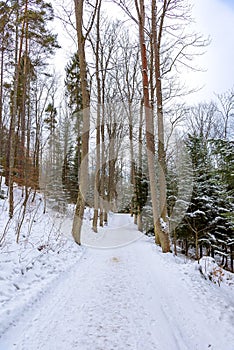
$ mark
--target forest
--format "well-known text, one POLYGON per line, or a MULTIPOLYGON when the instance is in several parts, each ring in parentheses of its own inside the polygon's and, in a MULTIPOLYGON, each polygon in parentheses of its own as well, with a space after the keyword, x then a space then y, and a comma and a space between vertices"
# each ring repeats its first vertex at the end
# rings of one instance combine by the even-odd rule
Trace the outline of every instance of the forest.
POLYGON ((191 5, 185 0, 113 0, 114 15, 107 9, 105 0, 75 0, 66 4, 41 0, 0 0, 0 199, 8 202, 8 219, 5 227, 0 227, 0 250, 4 245, 7 239, 9 225, 15 220, 15 242, 24 242, 22 228, 27 225, 26 214, 29 207, 36 199, 38 193, 42 195, 44 214, 50 208, 65 215, 70 204, 74 209, 72 235, 78 245, 82 244, 81 231, 86 208, 92 208, 92 229, 98 236, 99 228, 108 225, 108 213, 131 213, 139 231, 154 238, 155 242, 163 251, 184 254, 198 260, 205 256, 211 256, 224 268, 233 272, 234 246, 234 88, 215 95, 213 101, 203 101, 193 106, 186 101, 188 96, 195 93, 200 87, 191 88, 185 78, 188 72, 201 70, 194 62, 208 48, 211 39, 194 30, 191 5), (53 66, 54 58, 66 43, 59 42, 57 27, 58 22, 70 38, 73 45, 72 53, 66 62, 60 62, 62 73, 57 73, 53 66), (21 194, 20 203, 15 194, 16 188, 21 194))

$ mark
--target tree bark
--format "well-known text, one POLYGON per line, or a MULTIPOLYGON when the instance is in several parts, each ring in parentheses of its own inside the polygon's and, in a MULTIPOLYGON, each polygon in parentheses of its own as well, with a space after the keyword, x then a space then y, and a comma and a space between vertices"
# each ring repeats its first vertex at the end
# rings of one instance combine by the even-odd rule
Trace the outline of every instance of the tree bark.
MULTIPOLYGON (((25 27, 25 23, 27 7, 27 2, 26 0, 24 15, 24 20, 22 26, 19 47, 19 53, 18 50, 18 44, 19 34, 18 25, 16 25, 15 42, 16 42, 15 51, 15 64, 14 81, 14 85, 12 101, 11 113, 10 128, 9 133, 8 144, 7 163, 6 182, 9 188, 9 217, 11 218, 13 217, 14 207, 13 180, 14 182, 13 171, 15 160, 15 127, 17 115, 17 100, 19 80, 19 74, 21 58, 22 56, 25 27)), ((17 14, 16 23, 18 23, 18 18, 19 14, 17 9, 17 14)))
POLYGON ((104 105, 102 105, 102 113, 101 132, 101 165, 100 188, 100 214, 99 223, 102 228, 104 225, 104 218, 105 214, 104 213, 105 209, 104 202, 104 197, 105 179, 104 180, 105 172, 105 135, 104 116, 104 105))
MULTIPOLYGON (((143 144, 142 130, 143 126, 143 112, 144 102, 145 101, 141 100, 140 109, 140 114, 138 136, 138 171, 141 173, 143 173, 142 154, 143 144)), ((142 232, 143 230, 142 213, 142 209, 139 205, 138 207, 137 216, 137 220, 138 230, 142 232)))
POLYGON ((138 15, 139 25, 139 35, 141 55, 142 67, 143 96, 144 96, 145 121, 146 129, 146 136, 147 154, 149 175, 153 214, 154 225, 155 239, 157 244, 159 239, 163 252, 168 252, 170 249, 169 238, 168 233, 162 230, 161 225, 158 204, 158 200, 156 190, 156 182, 155 159, 155 150, 154 127, 152 109, 150 105, 149 96, 148 66, 146 47, 144 34, 145 18, 144 0, 139 0, 139 5, 137 0, 135 0, 135 3, 138 15))
POLYGON ((230 262, 231 272, 234 272, 234 266, 233 262, 234 258, 234 251, 232 243, 230 246, 230 262))
POLYGON ((195 231, 195 259, 198 260, 199 260, 199 252, 198 237, 198 233, 196 229, 195 231))
MULTIPOLYGON (((167 211, 166 188, 166 156, 164 142, 164 126, 163 107, 162 88, 160 66, 160 47, 161 37, 158 37, 158 35, 162 35, 161 29, 157 35, 157 11, 156 0, 152 0, 152 36, 153 46, 154 66, 156 86, 157 115, 158 139, 158 155, 159 177, 159 193, 160 215, 164 222, 167 222, 167 211)), ((160 20, 160 27, 162 27, 164 22, 166 1, 164 0, 164 5, 162 14, 160 20)))
POLYGON ((74 0, 75 6, 76 28, 77 32, 78 48, 78 53, 80 65, 81 91, 82 90, 83 118, 83 127, 81 141, 82 139, 82 150, 80 170, 79 181, 79 186, 77 200, 73 222, 72 234, 76 243, 80 245, 81 243, 81 230, 83 219, 86 199, 86 195, 88 184, 88 163, 89 141, 90 117, 90 96, 88 84, 87 69, 87 64, 85 52, 85 38, 83 34, 83 10, 84 0, 74 0))
MULTIPOLYGON (((1 66, 0 89, 0 139, 1 141, 3 137, 3 124, 2 120, 3 120, 2 116, 3 106, 3 90, 4 72, 4 53, 5 49, 2 45, 1 52, 1 66)), ((0 166, 2 163, 3 149, 3 145, 2 140, 0 143, 0 166)), ((1 178, 0 180, 0 190, 1 188, 1 178)))
POLYGON ((95 51, 96 59, 96 70, 97 92, 97 110, 96 133, 96 168, 94 184, 94 207, 93 228, 93 232, 97 232, 98 217, 99 203, 99 199, 100 195, 99 191, 100 177, 100 133, 101 105, 101 85, 99 73, 99 55, 100 33, 100 17, 101 1, 98 6, 97 13, 97 19, 96 28, 97 32, 96 47, 96 53, 95 51))

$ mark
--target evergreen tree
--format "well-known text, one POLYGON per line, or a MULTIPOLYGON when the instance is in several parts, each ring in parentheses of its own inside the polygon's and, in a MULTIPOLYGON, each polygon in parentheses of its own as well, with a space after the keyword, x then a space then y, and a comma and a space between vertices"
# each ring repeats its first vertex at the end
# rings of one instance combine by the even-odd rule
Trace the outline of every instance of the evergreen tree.
POLYGON ((63 168, 66 173, 66 181, 64 181, 64 188, 68 191, 73 202, 75 202, 77 197, 78 189, 78 174, 80 166, 81 160, 81 141, 82 119, 82 96, 81 92, 80 71, 79 60, 78 55, 79 54, 75 53, 67 65, 65 69, 66 74, 65 83, 65 87, 66 91, 65 94, 68 100, 68 104, 70 115, 69 119, 73 129, 72 132, 75 136, 70 139, 69 146, 69 150, 67 155, 65 155, 63 168))
POLYGON ((6 183, 9 187, 9 201, 10 199, 9 214, 12 218, 14 207, 13 182, 18 180, 14 178, 15 172, 19 177, 23 186, 24 184, 25 196, 27 197, 28 188, 33 186, 33 176, 35 172, 30 165, 30 158, 32 153, 30 149, 31 143, 31 135, 30 130, 33 126, 34 113, 35 107, 34 103, 38 103, 38 101, 32 100, 33 90, 33 84, 41 73, 41 65, 45 66, 49 57, 58 46, 56 35, 48 28, 48 24, 53 18, 53 10, 51 5, 42 0, 29 0, 23 1, 17 0, 8 3, 9 9, 9 22, 11 23, 12 49, 11 59, 7 61, 7 66, 11 83, 10 107, 9 112, 10 116, 8 142, 7 147, 6 166, 5 170, 6 176, 6 183))
POLYGON ((227 185, 227 189, 229 193, 233 196, 234 194, 234 175, 233 177, 234 171, 234 141, 232 141, 225 139, 213 139, 210 141, 212 150, 212 155, 214 158, 215 165, 216 169, 216 171, 219 175, 220 176, 222 181, 227 185))
POLYGON ((148 180, 140 167, 135 170, 135 192, 133 200, 133 204, 134 212, 137 215, 138 219, 138 228, 139 230, 143 230, 142 221, 142 212, 147 200, 148 194, 148 180))
POLYGON ((75 113, 79 113, 82 109, 82 98, 81 91, 80 74, 80 70, 78 54, 76 52, 72 57, 70 61, 67 65, 65 69, 66 75, 65 81, 66 95, 69 99, 69 100, 68 104, 71 110, 72 116, 73 118, 75 113))
POLYGON ((57 118, 56 120, 57 114, 57 110, 53 103, 49 103, 46 109, 45 108, 45 113, 47 114, 46 118, 44 120, 46 129, 48 129, 51 137, 53 136, 55 128, 57 123, 57 118))
MULTIPOLYGON (((174 155, 170 158, 170 162, 168 162, 167 183, 167 200, 169 220, 169 228, 172 239, 173 238, 174 252, 175 256, 177 253, 177 237, 178 225, 182 226, 183 219, 186 212, 190 203, 193 187, 193 168, 190 156, 184 143, 181 139, 176 145, 174 155)), ((183 237, 180 233, 180 240, 183 244, 183 248, 186 256, 188 252, 188 245, 187 234, 183 235, 183 237)), ((187 230, 181 230, 184 232, 187 230)))
POLYGON ((223 180, 216 168, 212 158, 210 143, 209 141, 195 135, 189 135, 186 143, 189 151, 193 166, 194 178, 194 185, 191 200, 187 211, 181 223, 176 229, 178 238, 187 240, 189 245, 195 248, 195 256, 198 260, 203 254, 203 248, 206 247, 206 254, 217 255, 222 257, 221 262, 227 266, 227 259, 229 254, 228 247, 233 239, 233 226, 227 215, 230 211, 232 207, 229 196, 227 196, 227 185, 223 180))

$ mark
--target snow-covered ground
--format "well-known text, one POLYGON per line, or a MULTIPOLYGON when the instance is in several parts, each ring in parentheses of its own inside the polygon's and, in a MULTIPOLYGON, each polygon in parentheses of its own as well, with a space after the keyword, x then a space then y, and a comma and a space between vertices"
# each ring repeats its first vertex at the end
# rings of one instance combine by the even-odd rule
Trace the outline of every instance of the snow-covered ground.
POLYGON ((103 250, 91 248, 87 248, 81 258, 73 267, 62 273, 55 283, 50 284, 40 299, 29 305, 17 322, 13 321, 10 327, 0 340, 1 348, 5 350, 16 349, 49 349, 54 350, 65 349, 94 350, 127 349, 137 350, 145 349, 149 350, 154 349, 164 350, 202 349, 233 350, 234 338, 234 306, 231 292, 225 286, 219 287, 202 279, 193 264, 183 264, 182 259, 175 259, 169 254, 163 256, 150 239, 144 237, 130 245, 116 249, 103 250))
POLYGON ((110 217, 110 224, 97 234, 91 232, 88 217, 84 223, 82 235, 83 246, 79 247, 72 240, 70 234, 72 215, 63 216, 50 212, 44 215, 39 211, 27 242, 18 245, 8 242, 0 251, 0 350, 64 350, 127 350, 185 350, 234 350, 234 281, 232 275, 219 285, 204 278, 200 272, 198 264, 183 257, 175 257, 171 254, 162 254, 151 238, 144 236, 138 232, 129 215, 123 214, 115 214, 110 217))

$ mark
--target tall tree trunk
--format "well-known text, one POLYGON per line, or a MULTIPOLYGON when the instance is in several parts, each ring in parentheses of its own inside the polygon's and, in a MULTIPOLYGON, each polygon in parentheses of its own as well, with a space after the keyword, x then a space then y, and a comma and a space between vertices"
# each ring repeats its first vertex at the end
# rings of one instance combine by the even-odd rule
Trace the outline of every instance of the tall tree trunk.
POLYGON ((173 239, 174 251, 174 255, 178 256, 177 255, 177 237, 176 230, 174 227, 173 234, 173 239))
POLYGON ((87 189, 88 185, 88 163, 89 141, 90 117, 90 96, 88 84, 87 68, 87 64, 85 52, 85 38, 83 34, 83 10, 84 0, 74 0, 75 6, 76 28, 77 32, 78 48, 78 53, 80 65, 80 70, 81 88, 82 94, 83 116, 83 127, 81 141, 82 139, 82 150, 80 170, 79 183, 78 193, 77 200, 73 222, 72 232, 75 242, 80 245, 81 243, 81 229, 83 220, 86 198, 87 189))
POLYGON ((104 225, 104 219, 105 213, 104 215, 105 209, 105 200, 104 196, 105 186, 105 129, 104 122, 105 124, 104 117, 104 106, 102 103, 102 113, 101 132, 101 163, 100 186, 100 216, 99 223, 102 228, 104 225))
POLYGON ((20 157, 19 161, 20 167, 19 175, 23 182, 24 184, 24 180, 26 175, 25 167, 26 159, 25 147, 26 133, 26 101, 27 97, 28 77, 28 49, 27 40, 28 42, 27 35, 27 28, 28 26, 26 24, 26 42, 24 56, 23 61, 24 59, 23 80, 23 85, 22 98, 20 112, 20 124, 21 128, 20 129, 21 133, 20 142, 20 157))
POLYGON ((195 259, 199 261, 199 251, 198 236, 198 232, 199 231, 195 230, 195 259))
POLYGON ((100 188, 100 219, 99 223, 102 228, 108 221, 107 205, 107 201, 105 197, 105 175, 106 171, 105 146, 105 94, 105 75, 103 71, 104 67, 102 60, 101 61, 101 67, 100 67, 103 73, 102 74, 102 109, 101 130, 101 167, 100 188))
POLYGON ((231 272, 234 272, 234 266, 233 262, 234 258, 234 248, 232 243, 230 246, 230 262, 231 272))
MULTIPOLYGON (((158 155, 159 177, 159 193, 160 215, 164 222, 168 221, 167 220, 167 211, 166 188, 166 156, 164 142, 164 126, 163 109, 162 86, 161 82, 160 61, 160 46, 161 36, 162 34, 160 29, 159 33, 160 37, 158 39, 157 30, 157 11, 156 0, 152 0, 152 38, 153 46, 154 64, 156 87, 157 113, 158 139, 158 155)), ((166 0, 164 2, 163 12, 160 21, 160 26, 162 27, 165 15, 165 10, 166 0)))
MULTIPOLYGON (((7 183, 9 187, 9 215, 10 219, 13 216, 14 208, 13 181, 14 180, 13 175, 13 171, 15 160, 15 128, 17 113, 17 100, 19 81, 19 76, 20 64, 22 56, 23 45, 25 28, 25 23, 27 7, 27 1, 25 5, 24 15, 24 19, 22 25, 19 48, 19 53, 18 50, 18 28, 17 24, 16 27, 15 42, 16 42, 15 49, 15 63, 14 84, 13 95, 12 99, 11 116, 10 127, 8 143, 7 164, 7 183)), ((16 23, 18 23, 18 18, 19 14, 17 9, 17 14, 16 23)))
POLYGON ((143 172, 143 166, 142 162, 143 152, 143 137, 142 133, 143 123, 143 113, 144 105, 144 101, 143 99, 141 100, 140 111, 139 127, 138 134, 138 169, 143 172))
MULTIPOLYGON (((3 139, 3 91, 4 65, 4 48, 2 45, 1 52, 1 68, 0 75, 1 73, 0 82, 0 141, 0 165, 2 165, 3 155, 3 147, 4 145, 2 141, 3 139)), ((0 175, 0 191, 1 189, 1 185, 2 177, 0 173, 0 175)))
MULTIPOLYGON (((143 146, 142 130, 143 126, 143 112, 144 102, 142 99, 140 106, 140 117, 139 121, 138 140, 138 172, 142 173, 143 174, 142 154, 143 146)), ((139 205, 138 207, 137 220, 138 229, 139 231, 143 231, 142 213, 142 209, 139 205)))
POLYGON ((136 166, 134 158, 133 138, 133 126, 132 107, 130 99, 128 102, 129 110, 128 109, 129 117, 129 133, 130 153, 130 157, 131 167, 130 171, 131 181, 133 192, 133 199, 131 203, 131 215, 132 217, 134 213, 134 221, 136 224, 137 218, 136 198, 135 200, 136 193, 136 177, 135 170, 136 166))
POLYGON ((96 53, 96 70, 97 92, 97 110, 96 133, 96 168, 94 184, 94 208, 93 227, 93 231, 97 233, 98 214, 99 204, 100 192, 99 194, 100 174, 100 127, 101 99, 101 85, 99 73, 99 56, 100 34, 100 15, 101 3, 100 1, 97 11, 97 20, 96 27, 97 31, 96 50, 95 55, 96 53))
POLYGON ((108 187, 108 201, 109 209, 114 212, 115 212, 116 208, 115 204, 116 196, 116 182, 115 178, 116 168, 115 170, 116 163, 115 144, 115 140, 116 136, 115 131, 116 127, 115 123, 114 123, 112 132, 110 133, 109 150, 108 155, 109 159, 108 162, 109 168, 108 187))
POLYGON ((154 127, 152 109, 150 105, 149 96, 148 66, 146 47, 144 33, 145 17, 144 0, 139 0, 139 5, 137 0, 135 0, 135 3, 138 15, 139 25, 139 35, 141 55, 142 67, 142 74, 143 90, 145 113, 146 136, 147 154, 149 175, 153 214, 155 237, 156 243, 159 239, 163 252, 168 252, 170 249, 169 238, 168 233, 162 230, 161 225, 158 204, 158 200, 156 190, 156 182, 155 159, 155 150, 154 127))
POLYGON ((38 102, 36 97, 35 110, 36 120, 35 137, 35 141, 33 159, 33 179, 34 195, 36 194, 36 190, 39 189, 39 169, 40 149, 40 144, 41 124, 41 119, 40 114, 38 108, 38 102))

